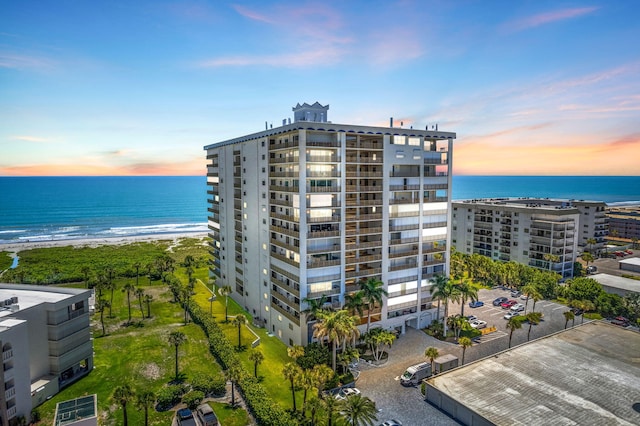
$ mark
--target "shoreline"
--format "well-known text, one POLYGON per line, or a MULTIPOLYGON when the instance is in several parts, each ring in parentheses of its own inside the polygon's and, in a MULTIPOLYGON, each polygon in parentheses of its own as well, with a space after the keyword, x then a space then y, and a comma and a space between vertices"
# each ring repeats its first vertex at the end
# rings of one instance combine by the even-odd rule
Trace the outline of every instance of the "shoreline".
POLYGON ((74 247, 89 247, 93 248, 105 245, 124 245, 133 243, 169 240, 174 241, 185 238, 204 238, 208 236, 208 232, 197 231, 197 232, 165 233, 124 236, 105 237, 95 238, 74 238, 54 240, 44 240, 17 242, 13 241, 7 242, 0 242, 0 251, 10 252, 14 256, 21 251, 40 248, 47 248, 71 246, 74 247))

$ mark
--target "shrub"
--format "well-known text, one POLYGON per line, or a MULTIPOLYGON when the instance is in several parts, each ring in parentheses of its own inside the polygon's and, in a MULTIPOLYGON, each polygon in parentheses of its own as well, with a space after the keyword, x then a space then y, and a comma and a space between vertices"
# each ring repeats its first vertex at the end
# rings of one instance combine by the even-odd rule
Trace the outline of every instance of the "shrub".
POLYGON ((304 349, 304 355, 298 358, 297 362, 300 367, 304 369, 310 369, 317 365, 321 364, 330 365, 331 361, 331 354, 328 347, 323 346, 316 342, 308 344, 304 349))
POLYGON ((164 410, 168 409, 172 407, 179 402, 182 396, 185 392, 185 387, 182 385, 170 385, 163 388, 157 393, 157 403, 159 410, 164 410))
POLYGON ((221 396, 225 394, 226 390, 226 380, 222 374, 212 375, 200 373, 201 374, 196 374, 190 382, 193 389, 201 392, 205 395, 212 395, 221 396))
POLYGON ((204 398, 204 393, 198 390, 194 390, 185 394, 182 398, 182 402, 186 404, 189 409, 193 410, 197 408, 200 404, 204 398))

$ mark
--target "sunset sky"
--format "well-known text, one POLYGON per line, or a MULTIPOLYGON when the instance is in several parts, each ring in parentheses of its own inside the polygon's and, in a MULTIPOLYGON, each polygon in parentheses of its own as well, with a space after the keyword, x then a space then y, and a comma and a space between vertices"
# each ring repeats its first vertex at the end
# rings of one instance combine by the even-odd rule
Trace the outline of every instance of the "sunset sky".
POLYGON ((420 128, 438 123, 439 130, 457 132, 453 156, 455 175, 640 175, 640 1, 382 1, 141 1, 21 0, 0 3, 0 176, 61 175, 202 175, 206 173, 204 145, 263 130, 265 121, 278 127, 298 102, 330 104, 329 120, 338 123, 388 126, 392 116, 395 124, 420 128))

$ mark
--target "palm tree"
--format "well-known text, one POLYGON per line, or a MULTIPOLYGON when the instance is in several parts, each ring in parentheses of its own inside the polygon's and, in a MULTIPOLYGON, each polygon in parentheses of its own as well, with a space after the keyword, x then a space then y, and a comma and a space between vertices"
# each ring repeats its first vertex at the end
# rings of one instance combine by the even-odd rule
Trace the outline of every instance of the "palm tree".
POLYGON ((586 240, 586 242, 589 246, 589 252, 593 254, 592 247, 593 245, 597 243, 597 242, 596 238, 591 237, 586 240))
POLYGON ((322 392, 324 389, 326 384, 334 375, 334 371, 330 367, 325 364, 318 364, 313 367, 312 371, 314 382, 314 386, 318 391, 318 396, 322 397, 322 392))
POLYGON ((368 314, 367 325, 367 331, 369 331, 370 326, 371 314, 371 310, 379 303, 382 307, 383 301, 383 296, 388 296, 387 291, 383 288, 384 284, 376 278, 371 277, 365 281, 361 281, 360 286, 361 291, 363 291, 363 295, 366 302, 368 314))
POLYGON ((457 285, 459 293, 459 298, 461 305, 461 311, 460 316, 463 317, 464 313, 465 304, 467 300, 476 301, 478 298, 478 290, 474 287, 472 285, 468 280, 462 280, 462 282, 457 285))
POLYGON ((573 305, 578 308, 583 310, 583 312, 581 316, 581 324, 583 324, 585 314, 589 311, 593 311, 595 308, 595 304, 592 302, 588 300, 581 300, 577 301, 573 301, 573 305))
POLYGON ((440 305, 443 298, 444 293, 444 289, 447 283, 448 279, 445 275, 438 274, 433 277, 433 284, 430 291, 430 295, 432 296, 432 299, 437 300, 437 304, 436 321, 439 321, 440 305))
POLYGON ((316 314, 320 311, 324 309, 324 305, 328 300, 327 296, 323 294, 320 298, 304 298, 302 301, 307 304, 307 308, 302 311, 307 317, 307 323, 316 319, 316 314))
POLYGON ((132 401, 134 394, 129 384, 125 383, 116 387, 114 390, 112 398, 115 402, 121 405, 123 410, 124 426, 128 426, 127 405, 128 402, 132 401))
POLYGON ((149 284, 151 287, 152 283, 152 271, 154 267, 154 264, 150 262, 145 265, 145 269, 147 273, 149 280, 149 284))
MULTIPOLYGON (((436 288, 432 293, 432 297, 442 301, 444 305, 444 319, 448 318, 448 307, 449 301, 458 301, 460 293, 458 286, 453 283, 452 281, 447 278, 442 288, 436 288)), ((444 335, 446 338, 447 332, 447 325, 445 319, 444 324, 444 335)))
POLYGON ((188 286, 184 286, 180 285, 178 291, 180 298, 181 301, 183 305, 184 317, 184 321, 185 325, 188 324, 188 307, 191 294, 191 290, 188 286))
POLYGON ((510 348, 511 346, 512 337, 515 330, 523 328, 522 327, 522 323, 524 319, 524 317, 518 316, 513 316, 507 321, 506 328, 510 330, 508 347, 510 348))
POLYGON ((472 342, 470 338, 466 337, 461 337, 458 342, 458 343, 462 348, 462 362, 461 360, 462 365, 464 365, 464 361, 466 349, 471 346, 472 346, 472 342))
POLYGON ((83 275, 86 288, 89 288, 89 284, 88 279, 89 281, 89 275, 91 271, 91 269, 89 266, 85 265, 81 267, 80 271, 83 275))
POLYGON ((563 312, 566 322, 565 320, 565 330, 567 327, 568 323, 570 320, 575 321, 575 314, 574 314, 571 310, 563 312))
POLYGON ((135 286, 131 283, 127 282, 124 286, 122 290, 124 293, 125 291, 127 296, 128 316, 128 321, 130 324, 131 320, 131 307, 130 298, 131 292, 135 291, 135 286))
POLYGON ((226 285, 221 287, 220 287, 218 291, 221 296, 225 297, 225 322, 228 322, 228 295, 232 293, 232 289, 230 285, 226 285))
POLYGON ((522 292, 527 296, 525 303, 525 314, 528 303, 529 299, 533 299, 532 311, 535 311, 535 305, 538 301, 542 299, 543 297, 536 285, 534 283, 526 285, 522 288, 522 292))
POLYGON ((524 317, 529 323, 529 325, 527 337, 527 341, 531 340, 530 339, 530 335, 531 331, 533 325, 535 325, 539 324, 542 319, 542 313, 533 311, 529 313, 524 317))
POLYGON ((305 354, 305 350, 303 346, 299 345, 294 345, 287 348, 287 352, 288 356, 292 358, 295 362, 299 358, 305 354))
POLYGON ((155 394, 151 391, 146 391, 137 395, 136 401, 138 408, 144 409, 144 426, 148 426, 148 411, 149 407, 155 403, 156 399, 155 394))
POLYGON ((140 286, 139 285, 139 273, 141 266, 142 266, 140 262, 136 262, 132 265, 136 272, 136 287, 140 286))
POLYGON ((336 357, 337 347, 342 341, 359 334, 354 318, 345 310, 340 310, 336 311, 321 311, 317 313, 319 321, 314 324, 314 336, 322 343, 325 338, 332 344, 332 367, 335 372, 336 368, 336 357))
POLYGON ((225 375, 227 379, 231 382, 232 388, 232 397, 231 406, 234 407, 235 405, 235 389, 236 383, 240 380, 242 373, 241 368, 236 365, 233 365, 225 371, 225 375))
POLYGON ((135 294, 138 299, 139 305, 141 312, 141 316, 143 320, 144 318, 143 299, 143 298, 145 295, 144 290, 140 288, 136 288, 135 290, 135 294))
POLYGON ((150 309, 150 305, 153 300, 153 296, 149 295, 150 294, 145 294, 144 297, 144 301, 147 307, 147 318, 150 318, 151 314, 150 309))
POLYGON ((176 381, 179 377, 178 351, 179 346, 184 343, 185 343, 187 338, 185 334, 179 331, 174 331, 170 333, 168 340, 170 344, 174 345, 175 349, 175 375, 176 381))
POLYGON ((582 260, 586 262, 586 267, 588 268, 590 262, 593 262, 595 259, 592 253, 588 252, 583 252, 581 255, 582 260))
POLYGON ((349 294, 345 296, 345 303, 344 307, 349 310, 352 315, 357 315, 361 317, 363 316, 364 309, 365 303, 364 296, 364 292, 362 290, 349 294))
POLYGON ((285 365, 282 371, 283 375, 284 375, 285 379, 290 381, 290 386, 292 394, 293 406, 293 412, 295 413, 297 410, 295 394, 295 383, 298 377, 301 373, 301 368, 294 362, 289 362, 285 364, 285 365))
POLYGON ((104 289, 110 291, 109 312, 109 317, 113 317, 112 311, 113 301, 114 290, 116 289, 116 284, 111 280, 109 280, 107 275, 105 275, 105 280, 103 285, 104 289))
POLYGON ((254 377, 258 377, 257 373, 258 367, 258 365, 262 363, 263 362, 265 358, 263 353, 257 349, 253 349, 255 350, 252 350, 248 357, 249 360, 254 363, 254 377))
POLYGON ((237 326, 238 330, 238 350, 242 349, 241 336, 241 327, 247 323, 247 318, 242 314, 237 314, 233 321, 233 324, 237 326))
POLYGON ((425 355, 429 360, 431 364, 432 374, 435 374, 435 369, 434 360, 439 357, 439 352, 437 348, 433 347, 430 347, 425 350, 425 355))
POLYGON ((375 403, 370 399, 359 394, 355 394, 349 396, 339 403, 339 411, 342 418, 347 424, 352 426, 367 425, 373 425, 377 418, 377 411, 375 403))
POLYGON ((307 396, 309 390, 313 388, 314 384, 314 378, 312 370, 306 370, 302 369, 297 381, 299 385, 303 390, 303 407, 302 412, 306 414, 307 396))
POLYGON ((559 262, 560 258, 558 255, 548 253, 543 255, 543 259, 548 262, 548 270, 551 270, 552 268, 553 263, 555 263, 559 262))
POLYGON ((338 408, 339 404, 337 399, 331 396, 330 397, 322 399, 322 404, 325 412, 327 416, 327 426, 332 426, 334 421, 335 413, 338 408))
POLYGON ((100 320, 102 328, 102 332, 103 337, 106 333, 105 331, 104 316, 104 310, 110 306, 109 302, 107 300, 99 298, 96 303, 95 306, 96 311, 100 312, 100 320))

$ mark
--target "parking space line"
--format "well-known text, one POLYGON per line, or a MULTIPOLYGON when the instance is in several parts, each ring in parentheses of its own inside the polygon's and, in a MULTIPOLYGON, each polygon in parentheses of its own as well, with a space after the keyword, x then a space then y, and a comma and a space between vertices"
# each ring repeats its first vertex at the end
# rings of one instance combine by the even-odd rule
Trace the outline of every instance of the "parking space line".
POLYGON ((555 308, 552 309, 552 311, 558 310, 561 309, 566 309, 566 307, 561 305, 562 306, 559 306, 555 308))

